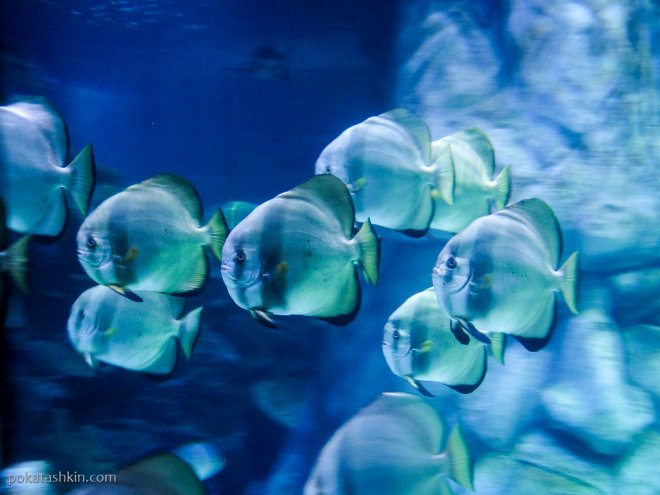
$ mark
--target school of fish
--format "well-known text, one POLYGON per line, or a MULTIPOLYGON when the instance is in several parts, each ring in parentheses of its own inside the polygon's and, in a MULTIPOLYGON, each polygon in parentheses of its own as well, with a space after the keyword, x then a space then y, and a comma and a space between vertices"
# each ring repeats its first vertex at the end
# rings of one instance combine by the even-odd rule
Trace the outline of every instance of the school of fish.
MULTIPOLYGON (((431 396, 423 382, 441 383, 465 395, 477 389, 486 375, 490 355, 502 366, 509 335, 530 351, 540 351, 551 338, 558 293, 572 312, 577 313, 578 254, 574 252, 562 263, 562 233, 551 207, 539 198, 529 198, 510 205, 510 167, 496 172, 495 152, 486 134, 474 127, 434 140, 424 121, 402 108, 371 117, 343 131, 321 151, 312 176, 307 181, 257 205, 239 201, 227 202, 204 223, 200 198, 194 186, 184 178, 169 173, 158 174, 113 195, 87 213, 94 186, 94 157, 89 144, 70 162, 65 121, 45 98, 31 98, 0 107, 0 296, 5 297, 5 272, 23 292, 26 288, 29 236, 59 236, 68 215, 64 191, 83 216, 76 238, 78 261, 95 286, 82 293, 72 306, 66 327, 71 345, 90 366, 110 365, 148 374, 170 375, 176 366, 178 350, 190 360, 201 325, 202 307, 184 311, 186 296, 203 291, 211 270, 218 270, 233 302, 261 323, 272 328, 289 315, 318 318, 334 325, 349 325, 359 313, 362 281, 374 285, 378 283, 381 239, 375 228, 393 229, 411 237, 423 237, 433 229, 455 234, 439 251, 435 265, 428 268, 428 284, 403 302, 384 324, 382 351, 389 369, 424 396, 431 396)), ((452 493, 449 480, 474 491, 471 456, 458 424, 447 434, 441 413, 423 396, 407 393, 385 393, 343 425, 323 448, 304 488, 305 495, 350 493, 409 494, 452 493)), ((168 454, 146 460, 163 472, 180 468, 181 461, 168 454)), ((179 483, 172 493, 202 493, 198 477, 179 483)))

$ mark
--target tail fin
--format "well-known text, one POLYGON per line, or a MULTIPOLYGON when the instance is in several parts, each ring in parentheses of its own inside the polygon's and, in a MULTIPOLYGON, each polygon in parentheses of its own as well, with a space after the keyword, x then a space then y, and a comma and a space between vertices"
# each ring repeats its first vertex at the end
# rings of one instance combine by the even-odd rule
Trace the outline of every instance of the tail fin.
POLYGON ((200 307, 193 310, 180 320, 180 326, 178 335, 182 349, 186 358, 189 359, 192 353, 192 350, 199 333, 200 318, 203 307, 200 307))
POLYGON ((578 277, 578 253, 577 251, 572 254, 560 268, 559 270, 562 274, 561 291, 565 301, 572 313, 578 314, 577 303, 578 277))
POLYGON ((195 442, 183 445, 171 452, 188 464, 200 480, 205 480, 210 478, 221 471, 225 466, 225 460, 220 450, 210 443, 195 442))
POLYGON ((230 231, 250 214, 258 205, 249 202, 241 201, 233 201, 225 203, 221 206, 222 211, 225 218, 228 229, 230 231))
POLYGON ((473 462, 469 452, 467 444, 457 424, 450 435, 447 444, 446 452, 450 465, 450 469, 449 476, 460 485, 469 490, 474 491, 473 480, 473 462))
POLYGON ((6 250, 7 258, 6 262, 8 271, 11 277, 22 292, 27 294, 28 290, 27 277, 28 251, 28 247, 30 236, 26 235, 21 238, 13 244, 6 250))
POLYGON ((504 365, 504 357, 506 342, 507 334, 499 332, 494 332, 489 334, 490 340, 491 340, 490 349, 495 359, 499 364, 504 365))
POLYGON ((437 157, 433 167, 434 168, 435 190, 441 199, 450 205, 454 203, 455 174, 454 162, 450 144, 437 153, 437 157))
POLYGON ((222 260, 222 249, 229 231, 222 211, 219 207, 213 215, 206 227, 210 237, 209 246, 217 260, 222 260))
POLYGON ((377 283, 378 279, 380 256, 380 240, 373 228, 368 218, 362 225, 360 229, 354 238, 358 242, 360 250, 359 262, 367 282, 373 285, 377 283))
POLYGON ((511 184, 509 165, 507 165, 493 181, 494 187, 493 201, 496 209, 500 210, 504 208, 508 202, 510 196, 511 184))
POLYGON ((71 181, 68 188, 76 205, 83 215, 87 215, 90 202, 91 196, 95 181, 95 169, 92 144, 84 147, 81 151, 67 167, 70 171, 71 175, 71 181))

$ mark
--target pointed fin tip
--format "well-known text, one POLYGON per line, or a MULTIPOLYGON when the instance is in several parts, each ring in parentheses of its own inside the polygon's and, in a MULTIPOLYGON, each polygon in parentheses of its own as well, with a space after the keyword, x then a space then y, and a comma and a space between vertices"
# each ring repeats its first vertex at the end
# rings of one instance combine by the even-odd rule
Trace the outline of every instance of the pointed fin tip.
POLYGON ((71 162, 67 167, 71 172, 71 182, 69 187, 69 191, 77 207, 82 214, 86 216, 88 212, 92 194, 95 184, 96 179, 95 174, 95 163, 92 144, 87 144, 71 162))
POLYGON ((373 228, 370 220, 368 217, 354 238, 357 242, 360 248, 359 263, 366 280, 369 284, 374 285, 378 282, 380 258, 380 239, 373 228))
POLYGON ((579 281, 579 272, 578 267, 579 255, 577 251, 572 253, 559 270, 562 274, 561 289, 562 294, 567 305, 572 313, 578 315, 577 300, 579 281))
POLYGON ((511 186, 510 165, 507 165, 498 175, 494 180, 494 189, 493 200, 495 208, 498 210, 505 208, 510 198, 511 186))
POLYGON ((222 260, 222 249, 223 247, 229 232, 228 224, 221 208, 218 208, 214 213, 206 227, 209 234, 209 247, 215 258, 220 261, 222 260))
POLYGON ((272 314, 263 308, 254 308, 249 310, 252 317, 257 321, 266 327, 274 329, 278 328, 278 326, 274 319, 272 314))
POLYGON ((28 255, 28 248, 31 235, 25 235, 19 239, 7 249, 9 272, 10 276, 22 293, 27 294, 29 291, 29 287, 27 281, 27 266, 29 262, 28 255))
POLYGON ((409 375, 403 377, 411 386, 417 390, 423 395, 430 398, 435 397, 424 385, 413 377, 409 375))
POLYGON ((195 343, 199 337, 200 327, 200 320, 203 307, 199 307, 189 312, 184 318, 179 320, 180 325, 179 332, 179 339, 183 353, 186 359, 190 359, 195 343))
POLYGON ((459 426, 457 424, 453 429, 448 439, 446 451, 450 460, 451 471, 448 475, 460 485, 470 491, 474 491, 473 478, 473 461, 466 441, 459 426))

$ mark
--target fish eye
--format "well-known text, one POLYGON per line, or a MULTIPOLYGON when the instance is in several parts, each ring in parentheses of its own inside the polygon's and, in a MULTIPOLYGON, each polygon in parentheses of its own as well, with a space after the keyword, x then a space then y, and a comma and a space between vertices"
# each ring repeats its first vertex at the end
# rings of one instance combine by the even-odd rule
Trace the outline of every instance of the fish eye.
POLYGON ((393 340, 397 341, 400 337, 400 334, 398 330, 395 330, 392 335, 393 340))
POLYGON ((457 267, 457 263, 455 258, 454 257, 450 257, 446 260, 446 264, 447 268, 452 269, 453 269, 457 267))
POLYGON ((330 174, 331 172, 331 167, 330 165, 326 165, 325 169, 325 173, 330 174))
POLYGON ((246 260, 246 256, 243 250, 238 250, 235 257, 236 261, 240 263, 244 262, 246 260))
POLYGON ((86 246, 89 248, 95 248, 97 245, 97 243, 93 236, 88 236, 86 240, 86 246))
POLYGON ((81 310, 79 310, 77 314, 77 318, 80 322, 84 317, 84 312, 81 310))

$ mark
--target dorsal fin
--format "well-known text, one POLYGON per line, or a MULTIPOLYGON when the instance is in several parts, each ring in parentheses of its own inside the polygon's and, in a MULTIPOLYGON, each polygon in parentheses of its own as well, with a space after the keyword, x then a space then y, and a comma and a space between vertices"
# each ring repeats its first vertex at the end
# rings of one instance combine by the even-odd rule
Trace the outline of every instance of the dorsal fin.
POLYGON ((149 189, 154 188, 168 193, 181 203, 190 213, 193 218, 200 224, 202 220, 202 211, 200 198, 194 186, 185 179, 177 175, 169 173, 163 173, 129 187, 127 190, 149 189))
POLYGON ((39 129, 49 144, 60 164, 64 164, 68 153, 68 134, 65 122, 59 113, 45 97, 31 97, 27 99, 10 105, 4 108, 5 109, 29 121, 39 129))
POLYGON ((353 235, 353 231, 355 220, 355 213, 354 206, 347 187, 342 181, 335 176, 330 174, 321 174, 313 177, 307 181, 288 191, 279 195, 278 198, 289 199, 296 199, 320 205, 324 209, 335 214, 340 222, 343 233, 350 239, 353 235))
POLYGON ((430 163, 431 149, 431 135, 428 127, 424 121, 406 109, 402 108, 397 108, 380 115, 381 118, 392 121, 404 129, 414 141, 422 156, 424 163, 428 165, 430 163))
POLYGON ((511 217, 528 225, 541 241, 543 245, 547 250, 553 264, 553 268, 558 268, 562 250, 562 236, 559 224, 552 210, 543 200, 536 198, 522 200, 494 214, 511 217))

